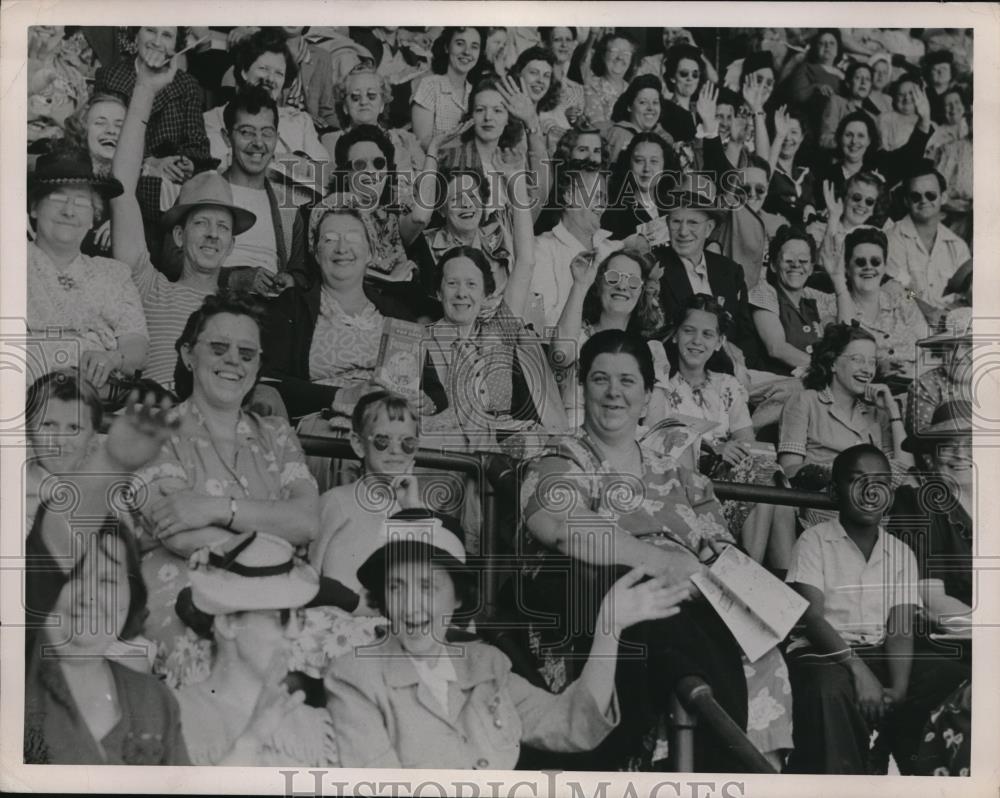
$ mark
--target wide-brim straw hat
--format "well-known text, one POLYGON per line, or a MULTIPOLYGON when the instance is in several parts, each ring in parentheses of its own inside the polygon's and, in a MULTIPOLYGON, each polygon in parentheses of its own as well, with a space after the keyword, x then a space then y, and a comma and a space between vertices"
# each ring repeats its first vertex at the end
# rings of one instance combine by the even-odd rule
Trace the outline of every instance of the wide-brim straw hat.
POLYGON ((972 439, 972 407, 970 401, 958 399, 944 402, 935 409, 930 424, 925 427, 916 430, 904 440, 901 449, 910 453, 933 451, 936 446, 954 439, 972 439))
POLYGON ((81 148, 62 148, 39 156, 36 160, 34 170, 28 176, 29 195, 36 195, 44 191, 51 191, 64 186, 89 186, 106 199, 110 199, 122 195, 124 188, 118 180, 110 176, 99 176, 94 174, 89 154, 81 148))
POLYGON ((230 183, 218 173, 213 171, 205 171, 193 176, 182 185, 177 201, 161 218, 161 226, 167 231, 178 225, 183 226, 187 214, 198 207, 217 207, 230 211, 233 217, 233 235, 238 235, 250 229, 256 223, 256 216, 251 212, 235 205, 230 183))
POLYGON ((212 552, 208 566, 192 569, 189 575, 191 586, 191 599, 195 608, 208 615, 219 615, 238 612, 295 609, 306 606, 318 594, 320 583, 318 573, 308 564, 294 556, 294 549, 286 540, 264 533, 251 533, 222 553, 212 552))

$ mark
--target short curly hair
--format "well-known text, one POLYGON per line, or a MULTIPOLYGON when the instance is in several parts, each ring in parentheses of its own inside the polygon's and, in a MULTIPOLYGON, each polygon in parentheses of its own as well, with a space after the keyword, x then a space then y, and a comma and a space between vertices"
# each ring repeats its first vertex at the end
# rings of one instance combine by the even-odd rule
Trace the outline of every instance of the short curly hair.
POLYGON ((287 44, 287 40, 282 30, 277 28, 263 28, 239 41, 233 46, 234 76, 238 88, 243 86, 245 82, 242 73, 250 68, 259 57, 268 52, 283 55, 286 66, 283 88, 290 86, 297 76, 299 71, 296 61, 287 44))
MULTIPOLYGON (((510 71, 511 76, 516 80, 520 79, 523 69, 532 61, 543 61, 554 69, 556 64, 555 56, 548 47, 534 46, 523 51, 519 56, 510 71)), ((553 71, 549 88, 545 94, 537 101, 537 111, 542 112, 551 111, 558 106, 561 89, 561 83, 553 71)))
POLYGON ((603 36, 594 47, 591 62, 591 73, 597 77, 605 77, 607 74, 605 58, 611 42, 618 39, 628 42, 632 48, 632 55, 628 69, 625 74, 625 80, 631 80, 635 73, 639 60, 639 49, 635 40, 630 36, 623 33, 608 33, 603 36))
POLYGON ((449 51, 451 42, 455 35, 463 31, 474 30, 480 35, 480 55, 479 59, 470 72, 474 72, 480 68, 484 57, 487 34, 486 29, 482 27, 456 26, 444 27, 438 38, 434 40, 431 50, 431 70, 434 74, 443 75, 447 73, 450 58, 449 51))
POLYGON ((827 325, 822 338, 814 345, 810 363, 802 381, 805 388, 819 391, 831 385, 833 377, 833 364, 844 352, 849 344, 859 340, 868 341, 877 346, 876 338, 857 323, 836 322, 827 325))
MULTIPOLYGON (((472 119, 478 95, 485 91, 495 91, 499 93, 503 85, 500 79, 492 74, 479 80, 470 92, 465 120, 472 119)), ((498 145, 501 150, 509 150, 519 143, 524 136, 524 127, 521 122, 512 115, 509 115, 508 121, 499 138, 498 145)), ((475 127, 470 127, 462 136, 462 140, 466 142, 472 141, 475 136, 475 127)))
POLYGON ((360 75, 372 75, 377 80, 382 101, 382 110, 378 117, 377 122, 380 127, 387 128, 390 116, 390 108, 393 98, 392 87, 388 78, 378 73, 374 67, 367 63, 361 63, 349 72, 340 83, 334 86, 334 94, 335 110, 343 130, 349 130, 352 124, 347 108, 346 101, 349 93, 347 87, 351 78, 360 75))
POLYGON ((193 390, 193 375, 182 363, 180 356, 182 350, 193 346, 211 318, 220 314, 230 314, 250 318, 262 333, 264 324, 264 312, 260 305, 248 293, 236 291, 220 291, 219 293, 206 296, 201 306, 190 315, 180 336, 175 343, 175 349, 178 355, 175 371, 175 393, 182 402, 190 396, 193 390))
POLYGON ((692 60, 698 64, 700 72, 699 82, 696 91, 700 90, 707 78, 703 62, 703 54, 700 48, 686 43, 679 43, 672 46, 666 53, 663 61, 662 76, 664 83, 669 87, 674 87, 674 76, 682 60, 692 60))
MULTIPOLYGON (((176 26, 175 53, 184 49, 187 40, 188 30, 188 26, 176 26)), ((126 30, 128 39, 133 42, 141 28, 146 26, 128 26, 126 30)))
POLYGON ((463 257, 469 259, 475 265, 482 275, 484 287, 484 296, 491 296, 496 290, 496 283, 490 263, 481 249, 468 246, 455 246, 445 252, 435 266, 434 279, 434 286, 440 290, 444 277, 444 269, 448 262, 463 257))
POLYGON ((877 228, 869 226, 863 226, 855 229, 848 233, 844 241, 844 258, 845 266, 849 263, 852 253, 857 246, 868 244, 878 246, 882 251, 884 260, 887 254, 887 237, 885 233, 877 228))

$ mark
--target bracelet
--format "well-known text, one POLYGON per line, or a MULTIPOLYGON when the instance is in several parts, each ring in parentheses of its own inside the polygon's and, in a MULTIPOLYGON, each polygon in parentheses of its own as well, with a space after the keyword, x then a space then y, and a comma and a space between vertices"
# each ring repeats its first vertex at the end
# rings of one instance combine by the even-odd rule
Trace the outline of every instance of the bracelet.
POLYGON ((228 520, 225 525, 225 529, 232 530, 232 526, 234 522, 236 513, 236 502, 235 498, 231 497, 229 505, 230 511, 230 515, 228 520))
POLYGON ((427 154, 426 152, 425 158, 432 158, 436 160, 436 161, 439 160, 437 154, 428 152, 427 154))
POLYGON ((901 417, 899 416, 891 416, 889 420, 893 423, 901 423, 901 417))

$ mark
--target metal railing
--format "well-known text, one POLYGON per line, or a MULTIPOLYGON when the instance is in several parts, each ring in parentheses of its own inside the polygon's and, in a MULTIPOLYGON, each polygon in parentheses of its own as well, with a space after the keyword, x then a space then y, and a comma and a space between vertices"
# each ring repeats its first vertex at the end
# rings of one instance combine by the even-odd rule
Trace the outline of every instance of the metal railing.
MULTIPOLYGON (((746 735, 714 699, 709 685, 697 677, 686 677, 679 682, 668 713, 672 764, 677 772, 692 772, 694 767, 694 732, 699 724, 709 729, 719 742, 730 749, 744 764, 747 772, 774 773, 774 768, 757 750, 746 735)), ((484 564, 483 594, 484 620, 488 621, 495 614, 498 589, 498 562, 511 559, 492 557, 499 549, 496 489, 501 480, 510 479, 516 468, 497 468, 495 454, 485 452, 452 452, 420 448, 415 457, 416 466, 457 472, 472 476, 479 487, 482 518, 480 541, 484 564)), ((779 487, 713 481, 714 492, 720 500, 733 500, 829 510, 836 509, 832 499, 825 494, 779 487)), ((359 459, 348 439, 302 434, 299 438, 306 455, 355 460, 359 459)))

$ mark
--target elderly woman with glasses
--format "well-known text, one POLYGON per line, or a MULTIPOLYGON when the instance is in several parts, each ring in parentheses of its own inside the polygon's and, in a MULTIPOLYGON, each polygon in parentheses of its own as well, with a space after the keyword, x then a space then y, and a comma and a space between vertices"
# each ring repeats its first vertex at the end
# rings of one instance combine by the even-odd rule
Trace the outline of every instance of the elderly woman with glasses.
POLYGON ((240 408, 256 383, 261 366, 261 335, 258 309, 237 296, 209 295, 199 310, 192 314, 177 344, 176 392, 183 401, 179 406, 180 427, 163 446, 158 456, 137 474, 137 506, 144 575, 150 591, 147 633, 159 646, 156 668, 174 686, 197 680, 205 651, 186 636, 174 613, 174 603, 188 576, 187 559, 195 550, 229 540, 236 533, 265 529, 295 546, 307 546, 317 533, 317 487, 305 464, 303 453, 288 423, 277 416, 261 417, 240 408))

